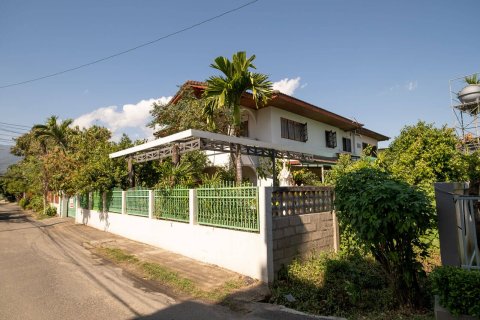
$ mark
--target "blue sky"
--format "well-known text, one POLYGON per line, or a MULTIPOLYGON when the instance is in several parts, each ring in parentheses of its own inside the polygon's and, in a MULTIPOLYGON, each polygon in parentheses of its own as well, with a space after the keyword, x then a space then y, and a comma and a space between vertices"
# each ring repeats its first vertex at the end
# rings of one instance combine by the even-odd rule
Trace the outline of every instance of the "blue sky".
MULTIPOLYGON (((208 66, 217 55, 230 56, 241 49, 257 56, 256 63, 259 72, 268 74, 273 82, 287 79, 288 89, 296 97, 363 123, 369 128, 392 137, 397 136, 404 125, 416 123, 420 119, 430 122, 453 125, 454 119, 450 106, 448 81, 452 78, 480 71, 480 44, 477 36, 480 1, 379 1, 313 0, 309 1, 261 0, 243 9, 196 28, 119 57, 79 70, 28 84, 0 89, 0 122, 28 125, 42 123, 52 114, 65 118, 82 119, 83 123, 95 123, 108 125, 117 135, 124 131, 136 138, 150 134, 141 128, 147 120, 149 106, 152 101, 172 96, 183 82, 189 79, 203 80, 216 72, 208 66), (137 128, 126 128, 131 123, 137 128)), ((248 2, 211 0, 207 1, 112 1, 41 1, 3 0, 0 5, 0 86, 35 78, 95 60, 173 32, 248 2)))

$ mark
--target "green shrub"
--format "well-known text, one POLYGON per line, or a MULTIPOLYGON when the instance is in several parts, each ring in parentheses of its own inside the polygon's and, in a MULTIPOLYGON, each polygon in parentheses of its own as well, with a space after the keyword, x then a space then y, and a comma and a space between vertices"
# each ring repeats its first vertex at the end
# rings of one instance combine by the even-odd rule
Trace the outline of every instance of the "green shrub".
POLYGON ((291 172, 296 185, 313 186, 317 186, 322 184, 321 179, 313 172, 307 169, 303 168, 295 170, 291 172))
POLYGON ((424 192, 394 178, 389 174, 372 167, 365 167, 339 176, 335 189, 336 195, 335 203, 338 217, 341 227, 352 234, 359 244, 368 250, 390 276, 393 287, 401 302, 406 304, 421 305, 425 300, 420 286, 425 274, 419 261, 428 255, 429 244, 422 240, 434 226, 434 211, 430 200, 424 192))
POLYGON ((26 198, 21 198, 18 203, 19 206, 23 209, 27 208, 26 207, 29 203, 29 199, 25 197, 26 198))
POLYGON ((48 206, 50 207, 47 207, 46 211, 46 215, 49 216, 56 216, 57 212, 57 211, 56 207, 52 206, 48 206))
POLYGON ((34 211, 38 213, 43 213, 44 206, 43 203, 43 197, 41 196, 33 196, 30 200, 30 201, 26 207, 26 209, 29 209, 34 211))
POLYGON ((472 270, 472 271, 450 266, 442 266, 434 269, 429 276, 429 278, 432 288, 432 293, 439 296, 440 301, 440 305, 448 309, 453 315, 457 316, 461 314, 480 317, 480 271, 472 270))
POLYGON ((279 303, 295 309, 316 314, 346 316, 361 313, 368 313, 373 311, 382 312, 390 309, 395 303, 393 292, 389 287, 387 277, 381 266, 372 259, 356 256, 334 256, 322 254, 303 261, 295 261, 283 270, 283 275, 279 275, 279 279, 272 287, 272 302, 279 303), (288 301, 285 296, 290 294, 294 297, 295 301, 288 301))

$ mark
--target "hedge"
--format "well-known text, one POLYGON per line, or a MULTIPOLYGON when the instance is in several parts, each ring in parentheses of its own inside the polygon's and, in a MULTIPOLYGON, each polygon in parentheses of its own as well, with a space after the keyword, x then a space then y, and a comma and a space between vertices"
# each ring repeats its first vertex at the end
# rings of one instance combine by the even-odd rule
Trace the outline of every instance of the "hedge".
POLYGON ((454 316, 465 315, 480 317, 480 271, 476 270, 468 270, 457 267, 449 266, 442 266, 433 270, 429 277, 431 282, 433 294, 438 295, 440 304, 443 307, 449 310, 454 316))

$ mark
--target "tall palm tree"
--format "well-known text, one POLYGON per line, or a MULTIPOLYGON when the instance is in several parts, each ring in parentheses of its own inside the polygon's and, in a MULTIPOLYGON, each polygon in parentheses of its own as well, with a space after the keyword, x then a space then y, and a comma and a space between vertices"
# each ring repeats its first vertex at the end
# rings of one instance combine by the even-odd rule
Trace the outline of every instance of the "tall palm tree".
MULTIPOLYGON (((240 132, 241 118, 241 109, 240 105, 241 97, 247 92, 251 94, 257 108, 261 105, 266 104, 272 93, 272 84, 266 75, 250 71, 250 68, 256 69, 252 62, 255 58, 255 54, 248 58, 245 51, 240 51, 232 55, 232 61, 222 56, 217 57, 210 66, 215 69, 221 71, 223 75, 212 76, 206 80, 207 87, 204 92, 204 96, 207 102, 203 110, 210 122, 213 120, 214 110, 224 108, 228 109, 232 115, 232 136, 239 136, 240 132)), ((240 145, 236 145, 235 152, 236 176, 236 181, 238 184, 242 182, 242 165, 240 145)))
MULTIPOLYGON (((68 127, 74 121, 71 119, 67 119, 58 124, 58 117, 53 115, 48 118, 45 125, 40 124, 34 125, 32 129, 34 136, 39 142, 45 157, 47 154, 49 145, 60 148, 61 152, 66 153, 68 145, 67 138, 69 129, 68 127)), ((43 194, 44 210, 44 214, 46 213, 48 198, 47 200, 49 189, 49 179, 47 170, 44 165, 43 170, 43 194)))
POLYGON ((68 128, 72 123, 74 121, 71 119, 67 119, 58 124, 58 116, 53 115, 48 118, 45 125, 39 124, 33 126, 34 136, 40 141, 44 143, 50 141, 54 146, 58 146, 64 153, 67 149, 68 144, 67 140, 68 128))

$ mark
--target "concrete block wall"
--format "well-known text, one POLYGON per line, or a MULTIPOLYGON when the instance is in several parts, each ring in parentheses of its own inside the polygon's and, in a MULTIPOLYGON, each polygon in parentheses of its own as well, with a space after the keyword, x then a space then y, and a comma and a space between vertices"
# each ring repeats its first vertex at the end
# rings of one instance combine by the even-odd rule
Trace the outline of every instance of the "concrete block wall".
POLYGON ((335 218, 333 212, 326 212, 277 217, 273 217, 272 222, 272 226, 273 232, 272 236, 273 254, 273 269, 275 277, 283 265, 288 265, 295 257, 305 258, 314 252, 334 250, 336 245, 335 241, 335 218))

